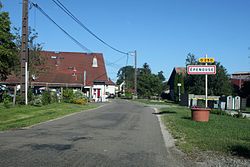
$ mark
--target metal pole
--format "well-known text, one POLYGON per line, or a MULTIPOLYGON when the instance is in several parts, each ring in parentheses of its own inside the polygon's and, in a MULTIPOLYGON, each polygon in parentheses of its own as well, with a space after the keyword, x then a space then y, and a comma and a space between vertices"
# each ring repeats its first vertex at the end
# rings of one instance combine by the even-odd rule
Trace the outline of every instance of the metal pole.
POLYGON ((178 86, 179 90, 179 103, 180 101, 180 86, 178 86))
POLYGON ((25 90, 26 70, 26 64, 28 61, 28 0, 23 0, 22 13, 22 37, 21 54, 21 84, 21 93, 22 101, 26 103, 25 94, 26 88, 25 90))
POLYGON ((135 53, 134 57, 135 55, 135 67, 134 80, 134 95, 137 100, 137 52, 135 49, 134 53, 135 53))
POLYGON ((28 103, 28 64, 29 63, 25 62, 25 105, 29 104, 28 103))
MULTIPOLYGON (((207 93, 208 85, 208 77, 206 73, 205 78, 205 108, 209 107, 208 106, 207 98, 208 92, 207 93)), ((207 66, 207 63, 204 64, 207 66)), ((206 57, 207 59, 207 55, 206 53, 206 57)))

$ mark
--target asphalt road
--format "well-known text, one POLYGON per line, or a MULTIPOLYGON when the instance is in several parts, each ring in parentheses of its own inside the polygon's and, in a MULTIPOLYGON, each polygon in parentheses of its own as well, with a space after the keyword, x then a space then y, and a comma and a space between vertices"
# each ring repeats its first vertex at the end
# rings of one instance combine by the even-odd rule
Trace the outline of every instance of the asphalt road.
POLYGON ((4 132, 0 132, 0 167, 15 166, 35 167, 44 166, 48 167, 53 166, 59 167, 70 166, 106 166, 115 167, 124 166, 128 167, 137 166, 149 167, 170 166, 180 166, 177 161, 166 148, 163 139, 158 120, 152 108, 123 100, 115 100, 111 103, 109 103, 98 109, 79 113, 60 119, 40 124, 27 129, 13 130, 4 132))

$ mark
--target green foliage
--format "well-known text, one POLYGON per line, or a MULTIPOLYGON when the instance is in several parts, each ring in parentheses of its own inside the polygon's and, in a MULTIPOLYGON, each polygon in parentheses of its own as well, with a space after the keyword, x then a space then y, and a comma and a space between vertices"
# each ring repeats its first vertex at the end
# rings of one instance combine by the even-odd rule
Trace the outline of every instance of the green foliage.
POLYGON ((46 90, 46 92, 45 90, 42 94, 42 96, 41 100, 43 105, 47 105, 51 103, 52 101, 50 92, 46 90))
MULTIPOLYGON (((37 75, 38 73, 45 70, 46 69, 42 69, 41 66, 45 62, 43 57, 40 54, 41 49, 42 51, 42 44, 40 44, 35 42, 38 37, 38 33, 34 30, 36 29, 31 29, 29 26, 29 37, 28 41, 29 51, 29 69, 30 75, 38 76, 37 75)), ((16 28, 15 26, 14 31, 15 35, 15 39, 14 41, 17 47, 17 51, 20 56, 21 50, 21 39, 22 41, 21 35, 20 28, 16 28)), ((20 62, 19 60, 14 62, 15 64, 14 72, 16 76, 20 75, 20 62)))
MULTIPOLYGON (((10 20, 9 15, 7 12, 3 12, 1 11, 0 14, 0 80, 6 80, 8 75, 12 73, 11 72, 15 65, 14 62, 19 60, 16 53, 16 47, 14 41, 13 43, 14 37, 10 31, 10 20)), ((1 9, 1 7, 0 6, 0 11, 1 9)))
POLYGON ((4 91, 3 98, 3 104, 5 108, 10 108, 11 106, 11 100, 12 98, 5 92, 4 91))
POLYGON ((82 104, 82 105, 87 103, 88 102, 88 98, 79 90, 76 90, 74 93, 73 89, 68 89, 68 88, 64 90, 63 93, 63 98, 64 102, 78 104, 82 104))
POLYGON ((78 104, 83 105, 87 104, 88 100, 85 98, 76 98, 78 99, 74 99, 73 102, 74 104, 78 104))
POLYGON ((133 66, 126 66, 121 68, 120 68, 117 74, 117 76, 118 78, 116 83, 119 85, 120 84, 124 81, 125 81, 126 90, 133 90, 134 88, 134 70, 133 66))
POLYGON ((64 102, 65 102, 69 103, 73 101, 74 97, 74 94, 73 89, 71 89, 67 88, 63 90, 63 98, 64 102))
MULTIPOLYGON (((137 71, 137 88, 138 96, 148 98, 151 96, 158 96, 162 93, 163 89, 163 82, 165 79, 165 78, 162 71, 158 72, 158 74, 157 75, 152 73, 150 67, 147 63, 144 63, 142 68, 138 68, 137 71)), ((121 84, 124 80, 125 78, 126 93, 132 93, 134 89, 134 68, 131 66, 125 66, 127 67, 122 67, 118 72, 117 76, 118 76, 117 84, 121 84)))
POLYGON ((139 68, 138 71, 138 95, 143 98, 150 98, 150 96, 159 96, 161 93, 163 89, 163 83, 159 76, 151 73, 151 70, 148 64, 146 63, 144 63, 143 68, 139 68))
POLYGON ((42 95, 36 95, 38 96, 34 96, 33 100, 31 101, 31 105, 35 106, 40 107, 43 105, 42 100, 42 95))
POLYGON ((163 71, 159 71, 161 72, 158 72, 158 77, 163 83, 166 79, 164 75, 163 76, 163 71))
MULTIPOLYGON (((216 62, 214 63, 216 66, 216 75, 208 75, 208 95, 214 95, 218 96, 225 95, 231 95, 232 93, 232 87, 229 78, 229 74, 228 76, 227 71, 224 66, 221 65, 220 62, 216 62)), ((185 78, 185 89, 188 93, 197 94, 205 94, 205 75, 187 75, 185 78)), ((186 65, 191 65, 189 64, 196 65, 200 64, 197 60, 193 54, 188 54, 186 61, 186 65)))

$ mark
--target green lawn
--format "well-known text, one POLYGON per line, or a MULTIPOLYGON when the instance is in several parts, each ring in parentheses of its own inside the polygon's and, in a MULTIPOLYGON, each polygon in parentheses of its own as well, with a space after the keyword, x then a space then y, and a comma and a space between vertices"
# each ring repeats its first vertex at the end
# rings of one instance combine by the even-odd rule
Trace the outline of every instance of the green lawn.
POLYGON ((250 113, 250 107, 247 107, 246 110, 245 110, 242 112, 250 113))
POLYGON ((140 102, 145 104, 156 105, 169 105, 174 104, 174 102, 165 100, 165 101, 154 100, 144 99, 135 99, 134 101, 140 102))
POLYGON ((163 115, 162 119, 170 131, 173 136, 177 140, 176 145, 180 148, 185 152, 190 154, 194 154, 200 151, 213 151, 224 154, 230 154, 240 156, 242 156, 246 158, 250 158, 250 119, 235 118, 230 116, 210 114, 210 119, 208 123, 197 122, 191 121, 191 114, 190 109, 183 107, 173 107, 171 108, 164 108, 161 112, 163 115))
POLYGON ((59 117, 76 112, 80 112, 81 111, 86 110, 97 107, 97 105, 95 104, 80 105, 67 103, 55 103, 53 104, 52 104, 40 107, 30 106, 31 105, 25 106, 18 106, 7 109, 1 103, 0 106, 0 131, 4 130, 24 127, 32 125, 52 119, 59 117))

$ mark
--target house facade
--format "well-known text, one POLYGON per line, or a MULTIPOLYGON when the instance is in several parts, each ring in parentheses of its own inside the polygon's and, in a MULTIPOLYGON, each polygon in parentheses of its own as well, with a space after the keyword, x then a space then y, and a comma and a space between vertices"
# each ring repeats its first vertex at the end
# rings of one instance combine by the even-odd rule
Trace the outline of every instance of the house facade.
POLYGON ((232 84, 236 86, 240 89, 241 89, 244 83, 244 82, 249 81, 250 81, 250 72, 237 72, 232 74, 230 79, 232 84))
MULTIPOLYGON (((115 84, 108 78, 105 65, 104 59, 102 53, 91 53, 69 52, 61 52, 45 51, 41 51, 40 54, 44 60, 44 64, 36 68, 41 69, 38 74, 30 74, 29 86, 33 88, 41 88, 41 87, 58 89, 65 88, 69 88, 80 89, 84 92, 86 96, 90 98, 94 101, 106 101, 106 96, 107 94, 115 92, 115 84)), ((16 85, 20 84, 20 80, 14 76, 10 76, 6 81, 0 82, 3 84, 11 85, 16 85)))

